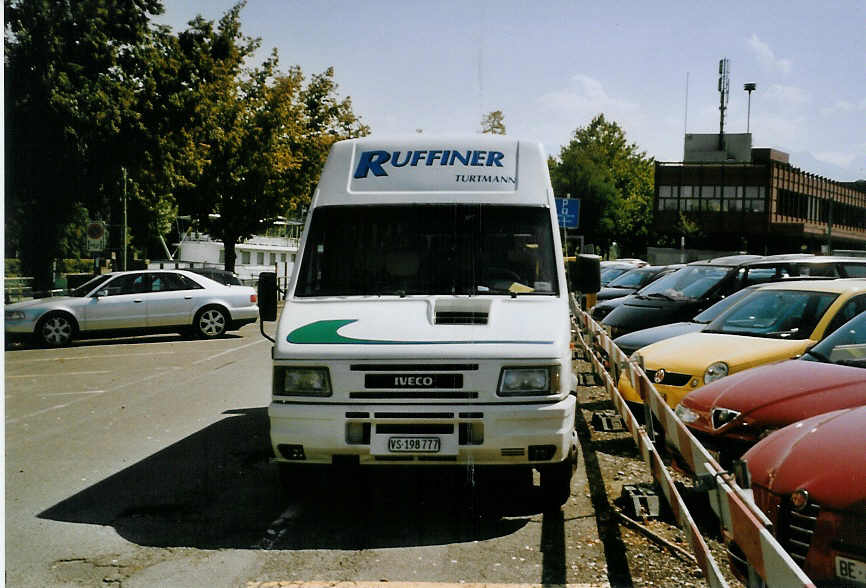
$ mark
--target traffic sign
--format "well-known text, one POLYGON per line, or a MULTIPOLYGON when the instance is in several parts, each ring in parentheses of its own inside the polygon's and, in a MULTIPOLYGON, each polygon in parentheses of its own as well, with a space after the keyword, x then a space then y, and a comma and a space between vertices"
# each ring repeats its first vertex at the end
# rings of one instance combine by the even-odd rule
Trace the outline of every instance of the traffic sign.
POLYGON ((558 218, 559 226, 565 228, 577 228, 579 224, 580 198, 555 198, 558 218))
POLYGON ((104 251, 107 246, 108 235, 106 230, 105 225, 102 221, 90 221, 87 225, 86 230, 88 251, 93 252, 97 252, 104 251))

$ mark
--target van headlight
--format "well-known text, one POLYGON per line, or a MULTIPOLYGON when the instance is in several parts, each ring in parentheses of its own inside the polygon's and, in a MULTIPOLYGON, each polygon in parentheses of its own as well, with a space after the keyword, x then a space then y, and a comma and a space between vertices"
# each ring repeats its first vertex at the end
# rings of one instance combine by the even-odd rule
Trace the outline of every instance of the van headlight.
POLYGON ((708 384, 723 377, 727 376, 729 371, 728 366, 725 362, 716 362, 709 366, 704 373, 703 380, 704 384, 708 384))
POLYGON ((502 368, 497 393, 501 396, 548 395, 557 393, 559 388, 559 366, 546 366, 544 367, 522 368, 502 368))
POLYGON ((274 368, 273 391, 274 396, 302 396, 325 397, 331 396, 331 388, 328 368, 300 368, 279 366, 274 368))

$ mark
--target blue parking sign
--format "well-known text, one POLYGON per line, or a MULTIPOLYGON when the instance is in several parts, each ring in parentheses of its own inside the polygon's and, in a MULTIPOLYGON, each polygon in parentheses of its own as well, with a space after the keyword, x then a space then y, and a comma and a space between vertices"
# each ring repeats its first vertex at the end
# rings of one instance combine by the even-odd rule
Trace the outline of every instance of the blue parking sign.
POLYGON ((559 225, 560 227, 569 228, 577 228, 579 223, 580 199, 574 198, 555 198, 559 225))

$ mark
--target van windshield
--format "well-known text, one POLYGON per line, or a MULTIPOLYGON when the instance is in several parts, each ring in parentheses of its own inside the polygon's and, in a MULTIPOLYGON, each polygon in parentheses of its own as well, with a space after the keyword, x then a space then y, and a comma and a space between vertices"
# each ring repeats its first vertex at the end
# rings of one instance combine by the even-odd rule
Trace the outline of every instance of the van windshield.
POLYGON ((440 294, 558 295, 558 284, 549 209, 540 207, 448 204, 431 205, 333 206, 314 209, 295 292, 300 297, 327 296, 440 294))

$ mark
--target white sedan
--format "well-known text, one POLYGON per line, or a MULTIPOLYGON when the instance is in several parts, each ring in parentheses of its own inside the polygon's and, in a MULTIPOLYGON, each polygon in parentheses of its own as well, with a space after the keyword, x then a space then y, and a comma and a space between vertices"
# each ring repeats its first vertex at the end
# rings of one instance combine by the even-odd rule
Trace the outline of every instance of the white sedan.
POLYGON ((7 305, 5 309, 5 331, 7 340, 34 338, 40 344, 53 347, 67 345, 76 337, 87 335, 168 332, 180 332, 206 338, 214 338, 258 319, 257 294, 253 288, 239 285, 224 285, 201 275, 181 270, 147 270, 109 273, 97 276, 72 291, 69 296, 36 299, 7 305))

